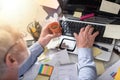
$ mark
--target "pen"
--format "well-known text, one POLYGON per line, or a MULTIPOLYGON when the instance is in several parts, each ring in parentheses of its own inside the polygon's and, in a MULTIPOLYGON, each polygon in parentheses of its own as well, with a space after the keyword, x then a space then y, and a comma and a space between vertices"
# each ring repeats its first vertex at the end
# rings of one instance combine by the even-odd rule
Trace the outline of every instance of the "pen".
POLYGON ((96 45, 98 44, 94 44, 92 45, 103 50, 109 52, 109 49, 102 46, 96 45))

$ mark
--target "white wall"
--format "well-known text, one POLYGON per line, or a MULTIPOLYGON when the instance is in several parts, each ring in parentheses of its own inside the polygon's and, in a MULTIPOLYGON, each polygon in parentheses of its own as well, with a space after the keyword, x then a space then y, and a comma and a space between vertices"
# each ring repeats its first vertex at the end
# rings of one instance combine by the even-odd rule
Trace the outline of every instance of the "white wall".
MULTIPOLYGON (((42 25, 42 22, 46 19, 44 18, 48 15, 47 14, 37 2, 38 1, 32 0, 0 0, 0 6, 1 4, 0 9, 0 20, 2 20, 3 22, 3 20, 9 24, 11 24, 13 26, 18 28, 18 29, 26 34, 27 28, 26 28, 29 23, 35 20, 39 21, 42 25), (4 5, 3 6, 2 1, 7 1, 5 4, 7 5, 4 5), (6 7, 4 6, 8 5, 8 7, 6 7)), ((1 21, 0 22, 1 24, 1 21)))

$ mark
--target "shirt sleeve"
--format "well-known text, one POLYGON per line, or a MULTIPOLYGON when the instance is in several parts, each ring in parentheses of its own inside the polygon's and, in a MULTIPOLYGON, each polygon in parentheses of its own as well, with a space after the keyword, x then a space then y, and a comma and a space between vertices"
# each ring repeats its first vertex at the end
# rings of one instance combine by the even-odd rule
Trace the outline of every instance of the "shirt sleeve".
POLYGON ((44 49, 43 48, 37 41, 36 43, 35 43, 29 48, 30 54, 29 56, 20 67, 18 74, 19 74, 19 77, 23 76, 25 72, 29 70, 36 61, 38 56, 42 53, 44 49))
POLYGON ((96 80, 97 74, 96 73, 96 69, 93 56, 92 54, 92 50, 89 48, 79 48, 78 51, 78 66, 79 76, 79 80, 96 80))

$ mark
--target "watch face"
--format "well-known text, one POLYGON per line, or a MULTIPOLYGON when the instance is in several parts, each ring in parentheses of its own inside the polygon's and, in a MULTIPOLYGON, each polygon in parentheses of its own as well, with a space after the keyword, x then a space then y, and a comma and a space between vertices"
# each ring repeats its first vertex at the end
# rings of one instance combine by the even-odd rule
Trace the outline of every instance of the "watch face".
POLYGON ((69 51, 74 51, 76 47, 76 41, 71 39, 64 38, 61 43, 60 45, 60 49, 67 49, 69 51))

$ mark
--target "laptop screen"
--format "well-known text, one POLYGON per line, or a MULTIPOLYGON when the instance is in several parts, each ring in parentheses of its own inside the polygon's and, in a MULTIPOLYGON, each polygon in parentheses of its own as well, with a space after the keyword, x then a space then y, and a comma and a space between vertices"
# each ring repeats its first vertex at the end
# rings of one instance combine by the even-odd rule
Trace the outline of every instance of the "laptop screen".
MULTIPOLYGON (((73 11, 74 12, 76 10, 81 10, 82 7, 84 10, 85 11, 92 12, 96 12, 98 14, 102 15, 107 14, 104 16, 109 15, 107 16, 111 16, 115 17, 113 16, 117 17, 115 16, 120 17, 120 0, 68 0, 65 8, 67 8, 65 9, 69 11, 69 12, 73 11), (117 14, 112 13, 108 12, 110 11, 100 10, 101 7, 102 1, 106 1, 111 2, 115 4, 117 4, 118 9, 119 9, 117 14)), ((106 6, 105 7, 108 5, 110 4, 109 3, 106 3, 102 5, 102 6, 106 6)), ((109 9, 112 9, 114 5, 111 5, 110 7, 109 5, 109 9)), ((114 11, 116 9, 115 7, 114 11)))

